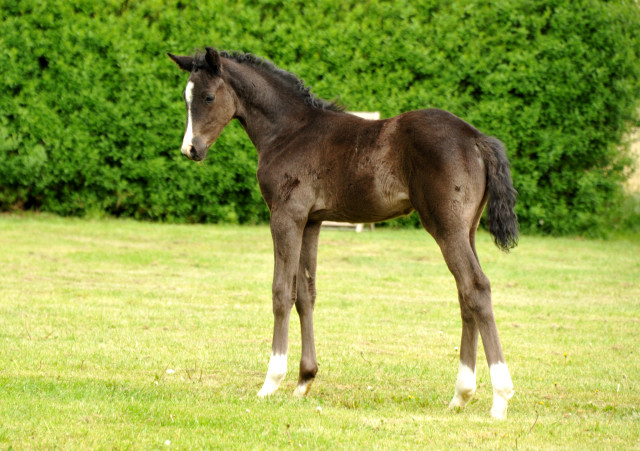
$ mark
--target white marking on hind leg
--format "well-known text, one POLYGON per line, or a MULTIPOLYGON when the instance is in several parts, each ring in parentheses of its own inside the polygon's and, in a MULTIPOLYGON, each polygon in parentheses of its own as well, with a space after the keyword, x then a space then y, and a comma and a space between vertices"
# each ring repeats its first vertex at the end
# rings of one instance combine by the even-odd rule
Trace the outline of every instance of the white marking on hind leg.
POLYGON ((272 354, 269 362, 267 374, 262 388, 258 393, 258 397, 267 397, 275 392, 286 375, 287 367, 287 354, 272 354))
POLYGON ((454 396, 449 405, 449 409, 457 408, 461 408, 465 406, 474 394, 476 389, 476 381, 475 368, 473 369, 461 362, 460 361, 454 396))
POLYGON ((514 395, 513 384, 506 363, 498 363, 490 366, 490 373, 493 390, 493 403, 491 411, 492 416, 497 419, 506 419, 508 403, 508 400, 514 395))

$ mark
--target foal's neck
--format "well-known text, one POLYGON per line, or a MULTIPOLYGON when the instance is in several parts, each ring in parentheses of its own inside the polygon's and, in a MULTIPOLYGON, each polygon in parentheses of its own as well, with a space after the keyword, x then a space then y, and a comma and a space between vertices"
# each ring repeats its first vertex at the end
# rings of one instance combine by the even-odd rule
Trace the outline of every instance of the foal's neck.
POLYGON ((231 62, 225 65, 228 69, 227 81, 231 86, 236 94, 238 103, 236 117, 240 122, 260 155, 277 145, 324 112, 306 104, 292 89, 276 78, 255 68, 236 62, 231 62))

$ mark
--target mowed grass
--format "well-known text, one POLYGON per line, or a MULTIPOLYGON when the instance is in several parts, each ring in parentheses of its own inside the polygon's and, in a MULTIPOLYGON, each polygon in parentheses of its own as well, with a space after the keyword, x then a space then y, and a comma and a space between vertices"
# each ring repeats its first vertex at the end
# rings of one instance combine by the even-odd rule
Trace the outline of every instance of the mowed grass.
POLYGON ((520 246, 508 256, 499 252, 485 232, 478 234, 478 249, 485 271, 492 281, 495 315, 516 391, 505 422, 489 418, 492 395, 487 365, 481 348, 478 361, 478 393, 462 412, 447 411, 456 378, 461 323, 454 283, 433 240, 424 231, 377 229, 373 232, 322 231, 320 239, 316 335, 320 372, 307 399, 293 399, 300 348, 299 322, 294 312, 291 320, 288 376, 276 395, 264 401, 256 397, 267 369, 272 331, 271 299, 272 251, 270 232, 266 226, 163 225, 116 220, 77 220, 44 215, 0 215, 0 449, 62 449, 343 448, 351 449, 466 448, 640 448, 640 238, 597 241, 522 236, 520 246))

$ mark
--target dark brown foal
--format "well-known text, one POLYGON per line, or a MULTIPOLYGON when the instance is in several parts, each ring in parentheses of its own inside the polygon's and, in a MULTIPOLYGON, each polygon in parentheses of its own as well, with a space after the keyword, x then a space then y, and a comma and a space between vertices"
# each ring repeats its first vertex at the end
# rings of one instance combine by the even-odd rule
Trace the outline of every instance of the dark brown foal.
POLYGON ((513 387, 502 351, 493 313, 490 285, 480 266, 475 247, 475 235, 483 210, 487 204, 490 231, 499 247, 507 251, 517 243, 518 227, 514 208, 516 196, 504 147, 497 139, 486 136, 451 113, 434 109, 409 112, 386 120, 368 121, 346 113, 335 105, 314 97, 298 78, 266 61, 247 54, 231 54, 209 48, 195 57, 168 55, 180 68, 190 73, 184 95, 187 109, 187 124, 181 152, 192 160, 202 160, 225 126, 234 118, 239 120, 258 151, 258 179, 261 191, 271 213, 271 227, 274 249, 274 275, 272 288, 274 327, 271 356, 265 381, 258 395, 267 396, 275 392, 286 374, 289 319, 294 304, 300 317, 302 337, 302 352, 296 396, 307 395, 318 369, 313 332, 313 313, 316 294, 315 281, 318 238, 322 220, 377 222, 417 211, 424 227, 436 240, 456 281, 463 325, 458 376, 450 408, 462 407, 471 399, 476 387, 475 371, 478 333, 482 338, 494 392, 492 416, 505 419, 513 387))

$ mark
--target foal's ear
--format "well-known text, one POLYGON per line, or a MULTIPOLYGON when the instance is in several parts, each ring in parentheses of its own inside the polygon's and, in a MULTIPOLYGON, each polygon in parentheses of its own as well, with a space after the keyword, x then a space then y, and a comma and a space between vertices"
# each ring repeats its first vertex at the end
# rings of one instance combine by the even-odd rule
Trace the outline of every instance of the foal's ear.
POLYGON ((177 56, 170 53, 167 53, 170 59, 181 69, 185 71, 191 72, 193 68, 193 64, 194 58, 189 56, 177 56))
POLYGON ((221 62, 219 53, 214 49, 210 47, 206 47, 205 59, 209 68, 207 68, 212 74, 216 75, 220 74, 221 70, 221 62))

